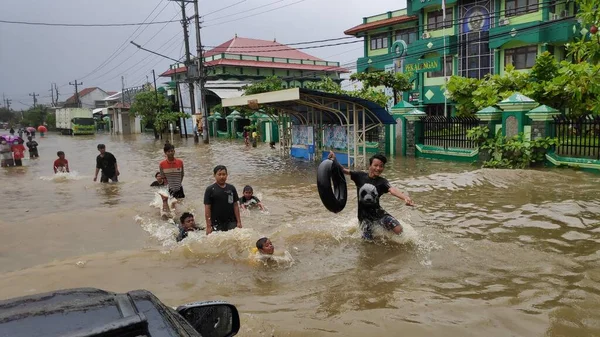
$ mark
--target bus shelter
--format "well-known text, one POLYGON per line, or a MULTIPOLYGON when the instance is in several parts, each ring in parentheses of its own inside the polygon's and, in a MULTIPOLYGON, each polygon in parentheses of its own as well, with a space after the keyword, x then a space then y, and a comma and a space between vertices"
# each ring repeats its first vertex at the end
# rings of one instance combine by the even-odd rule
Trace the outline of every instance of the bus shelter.
POLYGON ((293 88, 283 90, 239 97, 223 99, 221 104, 225 108, 231 108, 245 106, 256 110, 260 107, 269 107, 264 111, 270 111, 278 122, 280 150, 286 155, 313 160, 322 160, 326 158, 330 150, 335 152, 339 163, 353 167, 365 167, 367 162, 367 144, 383 138, 384 124, 395 124, 393 117, 382 107, 371 101, 345 95, 335 94, 300 88, 293 88))

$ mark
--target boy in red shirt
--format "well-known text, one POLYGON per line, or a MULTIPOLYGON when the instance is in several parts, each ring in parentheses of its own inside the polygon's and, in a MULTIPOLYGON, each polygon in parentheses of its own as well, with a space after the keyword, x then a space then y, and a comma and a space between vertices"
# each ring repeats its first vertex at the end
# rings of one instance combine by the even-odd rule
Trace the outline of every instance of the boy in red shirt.
POLYGON ((70 172, 69 167, 68 160, 65 159, 65 154, 62 150, 57 152, 58 159, 54 161, 54 170, 55 174, 58 172, 70 172))
POLYGON ((170 195, 177 199, 181 199, 185 198, 184 189, 183 191, 182 182, 184 175, 184 168, 183 161, 179 159, 175 158, 175 149, 173 145, 167 143, 164 147, 164 152, 168 158, 160 162, 159 167, 161 175, 165 178, 167 182, 170 195))
POLYGON ((24 157, 25 148, 22 144, 22 142, 17 141, 16 139, 11 147, 11 151, 13 152, 14 165, 17 166, 22 166, 22 160, 24 157))

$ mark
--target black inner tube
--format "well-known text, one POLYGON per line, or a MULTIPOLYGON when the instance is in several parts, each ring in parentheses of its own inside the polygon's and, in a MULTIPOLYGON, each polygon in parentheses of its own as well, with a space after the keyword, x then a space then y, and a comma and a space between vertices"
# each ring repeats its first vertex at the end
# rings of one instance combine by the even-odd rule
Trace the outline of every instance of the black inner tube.
POLYGON ((319 165, 317 175, 317 185, 320 198, 324 206, 330 211, 334 213, 338 213, 344 209, 347 201, 347 186, 342 166, 336 161, 328 159, 325 160, 319 165))

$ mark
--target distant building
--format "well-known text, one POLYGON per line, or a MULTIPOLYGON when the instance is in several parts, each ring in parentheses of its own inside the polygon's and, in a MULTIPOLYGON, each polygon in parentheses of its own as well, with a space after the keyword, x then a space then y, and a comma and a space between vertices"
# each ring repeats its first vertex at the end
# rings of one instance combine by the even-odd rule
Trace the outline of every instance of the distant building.
MULTIPOLYGON (((307 83, 319 81, 323 78, 328 77, 339 84, 342 80, 340 74, 349 72, 340 66, 339 62, 326 61, 280 43, 273 41, 245 38, 236 37, 204 53, 204 64, 207 69, 208 80, 205 87, 207 91, 206 99, 209 109, 220 103, 222 98, 240 97, 242 93, 241 88, 245 85, 276 75, 284 81, 284 87, 304 87, 307 83)), ((187 69, 182 63, 171 65, 169 70, 159 76, 171 78, 169 94, 174 95, 175 82, 184 81, 187 75, 187 69)))
POLYGON ((78 95, 79 97, 80 105, 78 104, 77 97, 75 94, 67 99, 61 106, 67 108, 72 107, 76 107, 87 108, 91 109, 103 107, 105 106, 104 99, 115 92, 107 92, 97 87, 91 87, 89 88, 85 88, 79 91, 78 95))
POLYGON ((112 134, 140 134, 143 130, 143 129, 140 117, 135 117, 130 111, 131 104, 134 100, 136 94, 147 89, 142 86, 127 89, 123 92, 112 92, 109 96, 104 98, 98 108, 94 110, 94 114, 109 118, 109 129, 112 134))
POLYGON ((536 57, 547 50, 559 61, 566 58, 565 45, 576 37, 582 37, 587 31, 576 22, 576 5, 573 1, 511 0, 446 0, 445 21, 441 7, 444 0, 407 0, 407 8, 364 18, 361 24, 345 31, 345 34, 364 38, 364 55, 357 60, 357 72, 396 71, 414 73, 414 89, 403 94, 403 99, 423 110, 429 115, 450 115, 454 103, 445 99, 443 87, 446 79, 453 75, 481 79, 487 74, 503 74, 506 66, 511 65, 519 71, 529 71, 535 63, 536 57), (444 112, 445 102, 448 108, 444 112))

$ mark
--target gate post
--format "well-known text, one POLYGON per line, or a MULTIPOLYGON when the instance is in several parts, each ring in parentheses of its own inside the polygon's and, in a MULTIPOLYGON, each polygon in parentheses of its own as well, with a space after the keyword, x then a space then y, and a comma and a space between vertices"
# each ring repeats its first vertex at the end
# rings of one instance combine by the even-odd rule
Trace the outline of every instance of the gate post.
POLYGON ((406 135, 405 133, 406 141, 406 155, 412 157, 416 157, 416 145, 418 141, 417 138, 421 132, 422 124, 420 120, 421 117, 426 116, 426 113, 417 109, 413 109, 413 110, 403 115, 406 121, 406 135))
POLYGON ((411 104, 403 100, 391 108, 392 117, 396 120, 396 124, 390 129, 396 131, 391 133, 392 139, 395 143, 389 147, 395 147, 395 150, 390 152, 396 153, 402 156, 407 156, 406 149, 407 139, 406 132, 407 128, 406 125, 407 121, 405 115, 416 108, 411 104))
MULTIPOLYGON (((496 137, 496 129, 497 125, 501 125, 502 117, 502 110, 499 109, 493 106, 489 106, 479 111, 474 115, 479 119, 482 126, 486 125, 489 129, 488 139, 496 137)), ((484 162, 490 159, 490 154, 489 150, 479 150, 479 161, 484 162)))
POLYGON ((525 125, 530 125, 529 120, 526 115, 527 112, 539 105, 539 104, 532 99, 519 93, 516 93, 497 104, 503 111, 503 120, 502 124, 503 135, 510 138, 519 134, 520 133, 525 133, 525 138, 528 139, 530 135, 526 134, 525 125))
POLYGON ((548 106, 542 105, 530 111, 526 115, 531 119, 532 135, 532 140, 553 136, 552 123, 553 117, 561 114, 559 111, 548 106))

